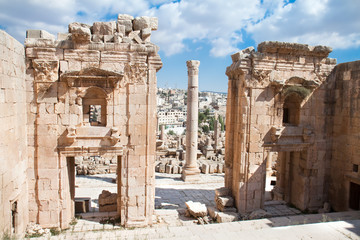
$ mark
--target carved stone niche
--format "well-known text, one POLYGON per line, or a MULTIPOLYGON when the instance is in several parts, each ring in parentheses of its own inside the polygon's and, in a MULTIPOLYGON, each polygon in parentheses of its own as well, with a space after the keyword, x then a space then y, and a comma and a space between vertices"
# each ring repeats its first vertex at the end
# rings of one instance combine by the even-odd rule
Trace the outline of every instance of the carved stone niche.
POLYGON ((118 88, 118 82, 122 80, 125 75, 122 73, 105 70, 97 68, 87 68, 79 71, 66 72, 62 74, 60 80, 67 83, 68 87, 87 87, 96 86, 104 89, 107 88, 118 88))

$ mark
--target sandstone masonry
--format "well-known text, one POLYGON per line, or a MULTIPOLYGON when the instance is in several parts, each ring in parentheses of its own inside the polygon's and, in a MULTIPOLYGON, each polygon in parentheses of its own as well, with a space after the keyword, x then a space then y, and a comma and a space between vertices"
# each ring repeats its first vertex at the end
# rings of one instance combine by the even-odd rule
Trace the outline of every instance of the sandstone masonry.
POLYGON ((148 17, 134 18, 128 15, 119 15, 117 21, 109 22, 96 22, 91 26, 80 23, 70 23, 68 33, 59 33, 57 38, 43 30, 28 30, 24 47, 2 31, 0 41, 1 53, 1 111, 2 131, 7 137, 2 137, 1 152, 1 213, 0 231, 4 233, 22 233, 28 222, 38 223, 43 227, 54 227, 67 228, 74 215, 75 171, 75 158, 97 156, 106 159, 116 159, 118 179, 117 211, 124 226, 144 226, 151 225, 154 205, 154 171, 156 131, 156 73, 163 65, 157 52, 159 48, 150 42, 151 32, 157 29, 157 19, 148 17))
POLYGON ((259 44, 257 52, 251 47, 232 55, 233 64, 226 69, 229 80, 227 113, 226 120, 226 165, 225 186, 231 189, 238 212, 247 213, 263 208, 265 200, 284 200, 302 210, 317 211, 329 202, 334 210, 359 209, 360 179, 357 156, 357 128, 359 107, 357 103, 359 62, 341 64, 335 67, 336 60, 328 58, 331 48, 322 46, 313 47, 308 45, 276 42, 264 42, 259 44), (276 175, 276 184, 268 197, 265 190, 271 182, 269 178, 276 175))

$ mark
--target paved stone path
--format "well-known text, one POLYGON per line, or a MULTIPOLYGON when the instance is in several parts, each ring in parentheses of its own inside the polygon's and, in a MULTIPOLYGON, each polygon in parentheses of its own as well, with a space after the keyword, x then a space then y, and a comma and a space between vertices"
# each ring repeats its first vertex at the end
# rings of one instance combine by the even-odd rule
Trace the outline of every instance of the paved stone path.
POLYGON ((217 239, 323 239, 329 240, 334 239, 360 239, 360 211, 322 214, 299 215, 299 211, 277 202, 267 202, 265 209, 275 215, 283 215, 278 217, 256 220, 217 224, 197 225, 192 218, 184 217, 185 201, 189 200, 202 202, 209 206, 214 206, 214 189, 224 186, 224 174, 207 175, 201 174, 201 181, 196 184, 186 183, 180 180, 180 174, 164 174, 156 173, 156 190, 154 226, 145 228, 125 229, 115 224, 103 223, 116 217, 117 213, 106 213, 98 212, 97 199, 103 189, 116 193, 116 184, 111 182, 116 176, 111 174, 76 177, 76 197, 92 197, 92 212, 81 215, 83 219, 77 220, 77 223, 57 236, 45 236, 39 239, 84 239, 88 240, 95 239, 204 239, 208 240, 217 239))
POLYGON ((110 224, 96 224, 90 225, 94 228, 89 228, 85 220, 81 220, 70 229, 57 236, 45 236, 38 239, 84 239, 88 240, 97 239, 130 239, 134 240, 147 239, 166 239, 177 240, 184 239, 193 240, 204 239, 208 240, 221 239, 257 239, 261 240, 268 239, 282 239, 286 240, 293 239, 324 239, 328 240, 343 239, 360 239, 360 211, 355 211, 351 212, 345 212, 322 214, 318 214, 302 215, 243 221, 229 223, 168 227, 154 227, 131 229, 124 229, 118 226, 114 226, 110 224))

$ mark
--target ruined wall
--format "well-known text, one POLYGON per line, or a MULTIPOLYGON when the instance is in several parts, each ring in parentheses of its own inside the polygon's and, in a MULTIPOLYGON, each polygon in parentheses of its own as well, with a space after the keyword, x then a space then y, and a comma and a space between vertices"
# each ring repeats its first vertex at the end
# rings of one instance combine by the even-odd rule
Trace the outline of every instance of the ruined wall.
POLYGON ((30 112, 28 129, 30 142, 29 146, 30 152, 29 157, 33 167, 29 170, 30 220, 38 223, 45 227, 57 227, 66 228, 74 215, 74 159, 78 156, 99 156, 111 159, 116 158, 118 165, 118 211, 121 218, 121 224, 127 226, 144 226, 152 224, 152 219, 154 200, 154 171, 156 131, 156 73, 162 66, 157 47, 150 42, 151 31, 157 29, 157 19, 146 17, 133 18, 127 15, 119 15, 118 20, 111 22, 96 22, 91 26, 79 23, 69 24, 69 33, 58 34, 58 39, 43 30, 29 30, 25 41, 27 70, 26 78, 29 91, 28 97, 30 112), (93 121, 91 106, 101 107, 101 114, 93 121))
POLYGON ((276 185, 274 192, 275 199, 282 199, 295 205, 302 210, 309 209, 313 210, 321 207, 326 198, 324 192, 325 166, 330 157, 325 155, 329 147, 327 143, 327 131, 325 123, 325 97, 326 87, 322 85, 337 62, 327 57, 331 49, 323 46, 311 47, 307 45, 273 42, 266 42, 259 44, 257 53, 252 47, 232 55, 233 64, 227 68, 226 74, 229 78, 228 103, 226 121, 227 130, 226 135, 226 173, 225 186, 231 189, 239 212, 249 212, 261 208, 265 201, 264 196, 266 165, 266 161, 271 161, 274 152, 279 153, 278 173, 276 185), (290 112, 286 113, 289 117, 284 117, 284 109, 289 106, 290 112))
POLYGON ((0 151, 0 238, 4 233, 12 236, 14 229, 11 227, 15 227, 15 233, 22 233, 25 229, 26 225, 28 221, 27 184, 26 172, 28 164, 27 160, 26 111, 26 106, 25 75, 24 46, 17 41, 5 32, 0 29, 0 124, 1 128, 0 151), (14 220, 16 225, 12 226, 14 220))
POLYGON ((331 118, 328 123, 331 128, 333 133, 332 158, 331 163, 329 196, 330 203, 334 210, 339 211, 349 210, 350 192, 350 182, 360 185, 360 172, 357 166, 360 166, 360 153, 359 149, 360 143, 359 137, 360 127, 360 102, 359 98, 360 78, 360 61, 343 63, 336 66, 329 79, 328 107, 331 111, 331 118))

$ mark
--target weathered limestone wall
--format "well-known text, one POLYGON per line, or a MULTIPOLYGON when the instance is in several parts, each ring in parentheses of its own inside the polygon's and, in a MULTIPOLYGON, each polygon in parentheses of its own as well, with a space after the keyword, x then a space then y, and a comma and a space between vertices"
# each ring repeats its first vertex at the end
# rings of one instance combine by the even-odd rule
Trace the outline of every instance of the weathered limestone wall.
POLYGON ((0 239, 3 234, 13 235, 12 222, 15 221, 15 233, 21 233, 24 231, 28 221, 28 212, 27 177, 26 172, 28 164, 27 159, 26 112, 26 106, 25 75, 24 46, 17 41, 5 32, 0 29, 0 124, 1 128, 0 151, 0 239))
POLYGON ((276 199, 282 199, 293 204, 303 210, 320 208, 325 200, 324 185, 327 143, 325 123, 325 105, 324 100, 326 89, 322 84, 335 65, 336 61, 327 58, 331 48, 321 46, 311 47, 307 45, 272 42, 266 42, 259 44, 257 53, 251 47, 232 55, 233 64, 227 68, 226 74, 229 78, 226 124, 226 171, 225 186, 231 189, 239 212, 249 212, 261 208, 264 203, 264 193, 266 173, 266 161, 274 151, 279 153, 278 164, 278 174, 274 194, 276 199), (285 114, 283 110, 289 106, 290 111, 285 114))
POLYGON ((45 227, 57 227, 66 228, 74 215, 74 156, 101 156, 107 158, 117 157, 119 181, 118 186, 118 210, 123 226, 142 226, 151 225, 154 201, 154 172, 156 132, 156 73, 162 66, 157 47, 150 42, 151 31, 157 29, 157 19, 146 17, 133 18, 127 15, 119 15, 118 20, 111 22, 97 22, 90 26, 85 24, 73 23, 69 25, 69 33, 58 35, 58 39, 43 30, 29 30, 25 41, 27 70, 26 78, 29 91, 28 100, 30 110, 28 131, 29 135, 30 162, 33 168, 29 170, 30 220, 38 223, 45 227), (101 106, 101 113, 95 122, 91 122, 91 105, 101 106))
POLYGON ((329 119, 329 124, 332 128, 333 135, 332 156, 330 167, 330 179, 329 198, 332 208, 337 211, 349 210, 350 186, 350 182, 360 185, 360 170, 354 169, 354 165, 360 166, 360 153, 359 149, 360 143, 359 135, 360 129, 360 102, 359 97, 360 75, 360 61, 338 64, 329 78, 328 108, 331 110, 331 122, 329 119))

